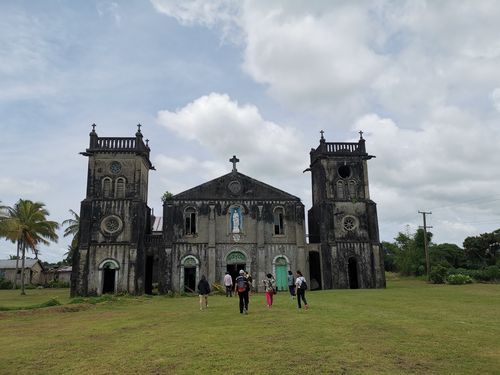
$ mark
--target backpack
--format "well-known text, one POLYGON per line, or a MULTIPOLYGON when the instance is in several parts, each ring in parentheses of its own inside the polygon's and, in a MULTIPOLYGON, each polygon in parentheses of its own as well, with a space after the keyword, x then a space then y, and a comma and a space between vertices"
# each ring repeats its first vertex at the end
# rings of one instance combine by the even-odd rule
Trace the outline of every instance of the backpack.
POLYGON ((305 280, 305 278, 302 278, 300 286, 301 291, 302 290, 307 290, 308 288, 307 284, 305 280))
POLYGON ((239 276, 236 280, 238 291, 239 292, 243 292, 247 290, 247 281, 245 277, 241 276, 239 276))

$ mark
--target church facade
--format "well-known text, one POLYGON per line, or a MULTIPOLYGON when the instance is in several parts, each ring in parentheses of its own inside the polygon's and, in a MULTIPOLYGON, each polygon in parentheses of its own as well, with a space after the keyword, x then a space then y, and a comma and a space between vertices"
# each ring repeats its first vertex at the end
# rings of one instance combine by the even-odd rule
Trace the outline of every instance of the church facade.
POLYGON ((144 142, 139 124, 135 137, 99 137, 93 125, 89 147, 83 154, 88 157, 87 194, 81 204, 78 248, 74 256, 71 295, 95 295, 126 292, 132 294, 182 292, 194 291, 202 274, 211 282, 221 283, 224 273, 229 272, 234 278, 241 268, 251 275, 257 291, 267 272, 275 275, 279 289, 287 290, 286 277, 288 271, 302 270, 313 289, 349 288, 376 288, 385 287, 382 251, 379 243, 376 207, 369 197, 368 188, 367 160, 371 158, 366 152, 363 137, 356 143, 327 143, 322 134, 319 147, 311 150, 311 164, 308 170, 312 172, 313 205, 308 214, 309 239, 307 243, 304 206, 299 198, 239 172, 236 155, 230 160, 233 165, 230 173, 165 199, 162 217, 154 217, 147 203, 149 170, 153 170, 148 142, 144 142))

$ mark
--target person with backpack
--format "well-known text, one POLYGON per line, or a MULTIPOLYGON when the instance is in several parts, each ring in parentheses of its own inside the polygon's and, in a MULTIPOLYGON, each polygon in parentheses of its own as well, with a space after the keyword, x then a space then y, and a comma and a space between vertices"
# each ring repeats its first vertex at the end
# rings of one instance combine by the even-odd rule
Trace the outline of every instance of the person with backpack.
POLYGON ((272 274, 268 273, 265 278, 262 282, 263 283, 266 296, 267 306, 270 309, 272 307, 273 301, 273 297, 276 292, 276 289, 275 280, 272 274))
POLYGON ((289 294, 290 292, 291 299, 295 299, 295 294, 296 296, 295 289, 295 279, 291 270, 288 271, 287 279, 287 283, 289 290, 289 294))
POLYGON ((301 303, 301 299, 304 303, 304 307, 307 311, 308 307, 307 301, 305 297, 305 292, 307 289, 307 283, 300 270, 297 270, 296 273, 297 275, 295 283, 296 287, 298 306, 299 309, 302 308, 301 303))
POLYGON ((249 289, 250 289, 248 280, 245 276, 245 271, 240 269, 238 276, 235 281, 235 294, 238 294, 239 298, 239 304, 240 314, 248 314, 249 296, 249 289))
POLYGON ((211 290, 210 291, 210 286, 205 276, 203 275, 202 275, 197 287, 199 294, 199 298, 200 310, 203 310, 203 308, 208 308, 208 296, 211 290))

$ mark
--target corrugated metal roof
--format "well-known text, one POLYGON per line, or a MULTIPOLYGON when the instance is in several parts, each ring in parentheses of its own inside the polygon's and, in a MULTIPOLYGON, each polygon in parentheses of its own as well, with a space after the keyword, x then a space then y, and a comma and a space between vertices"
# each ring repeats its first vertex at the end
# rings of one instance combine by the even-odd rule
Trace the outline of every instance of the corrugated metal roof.
MULTIPOLYGON (((15 269, 16 267, 16 260, 0 260, 0 269, 15 269)), ((25 262, 25 268, 30 268, 40 260, 32 259, 26 259, 25 262)), ((22 262, 22 260, 18 260, 18 267, 21 268, 22 262)))
POLYGON ((71 272, 72 270, 72 266, 63 266, 65 267, 61 267, 56 270, 56 272, 71 272))
POLYGON ((153 221, 152 231, 155 232, 161 232, 163 227, 163 217, 154 217, 154 223, 153 221))

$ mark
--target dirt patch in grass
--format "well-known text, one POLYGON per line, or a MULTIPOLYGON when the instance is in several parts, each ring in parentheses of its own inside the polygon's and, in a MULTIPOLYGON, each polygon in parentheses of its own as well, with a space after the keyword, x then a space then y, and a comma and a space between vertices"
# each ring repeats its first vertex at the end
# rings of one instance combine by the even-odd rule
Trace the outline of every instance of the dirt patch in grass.
POLYGON ((41 308, 25 310, 0 311, 0 318, 4 317, 21 316, 46 315, 48 314, 61 313, 76 312, 88 310, 95 307, 95 305, 89 304, 75 304, 71 305, 66 305, 41 308))

